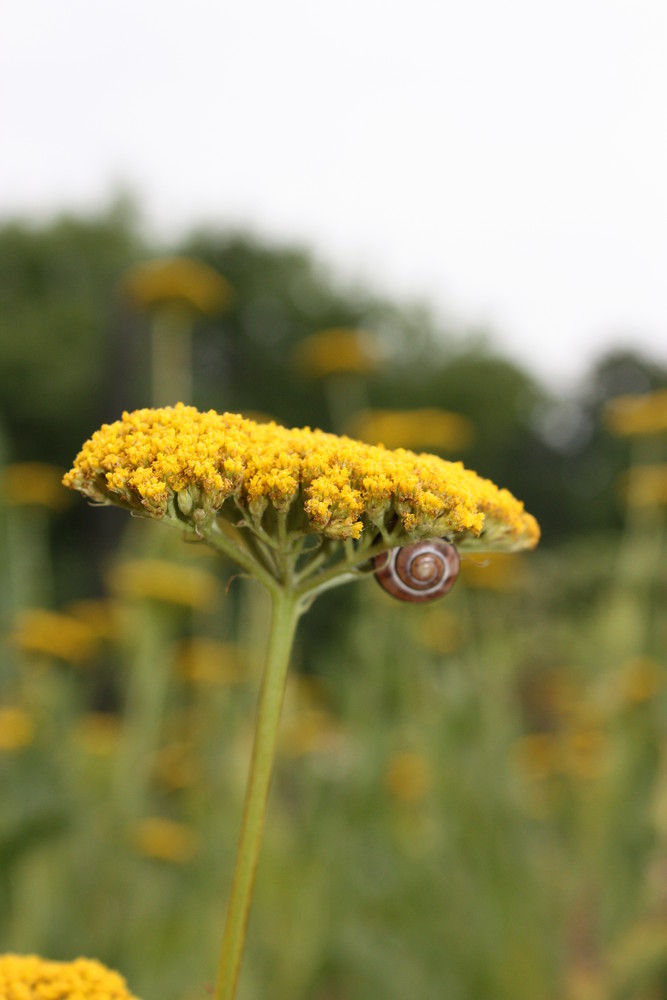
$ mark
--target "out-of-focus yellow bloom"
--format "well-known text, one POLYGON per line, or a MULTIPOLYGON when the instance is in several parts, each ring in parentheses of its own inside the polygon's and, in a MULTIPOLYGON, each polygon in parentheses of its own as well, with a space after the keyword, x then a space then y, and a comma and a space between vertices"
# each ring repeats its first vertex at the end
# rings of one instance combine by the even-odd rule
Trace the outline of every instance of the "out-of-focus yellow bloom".
POLYGON ((649 700, 655 696, 664 685, 664 671, 656 661, 649 657, 637 657, 623 664, 619 673, 619 695, 622 702, 626 704, 638 704, 649 700))
POLYGON ((559 750, 557 737, 553 733, 537 732, 521 738, 514 743, 511 749, 512 756, 522 775, 530 779, 540 780, 559 770, 559 750))
POLYGON ((65 606, 64 611, 69 615, 88 626, 97 637, 107 641, 115 639, 119 635, 118 609, 115 603, 109 600, 89 598, 70 602, 65 606))
POLYGON ((621 476, 620 483, 621 491, 628 504, 633 507, 667 506, 667 464, 658 464, 656 465, 636 465, 621 476))
POLYGON ((280 749, 283 754, 290 757, 298 757, 313 753, 326 753, 339 751, 344 741, 343 733, 340 723, 327 711, 315 709, 308 709, 285 717, 281 726, 280 749))
POLYGON ((388 764, 384 780, 385 786, 390 795, 399 802, 412 804, 422 801, 430 792, 432 785, 432 771, 430 763, 423 753, 415 751, 403 751, 393 755, 388 764))
POLYGON ((83 715, 76 726, 75 736, 77 741, 85 752, 93 756, 107 757, 114 754, 119 742, 122 726, 119 718, 111 713, 101 712, 88 712, 83 715))
POLYGON ((201 261, 180 257, 174 257, 138 264, 128 272, 122 284, 122 289, 129 300, 146 309, 156 308, 170 302, 184 304, 204 314, 215 315, 227 307, 232 297, 231 287, 226 279, 210 266, 201 261))
POLYGON ((32 743, 35 735, 35 727, 33 719, 25 710, 19 707, 7 706, 0 708, 0 751, 11 751, 20 750, 32 743))
POLYGON ((201 413, 180 403, 174 407, 139 410, 96 432, 83 448, 63 483, 100 503, 116 503, 204 534, 221 510, 237 521, 240 511, 249 513, 248 527, 259 534, 273 530, 263 524, 264 515, 275 524, 275 514, 292 515, 291 538, 315 532, 334 539, 358 539, 364 529, 392 531, 398 545, 404 541, 397 534, 397 520, 406 541, 446 535, 460 547, 507 551, 535 547, 540 536, 537 522, 511 494, 456 463, 426 454, 419 455, 405 450, 390 451, 308 428, 288 430, 273 423, 258 425, 235 414, 201 413))
POLYGON ((242 682, 247 676, 238 648, 232 644, 209 639, 194 637, 180 645, 176 661, 177 671, 183 679, 196 684, 210 684, 227 685, 242 682))
POLYGON ((22 955, 6 954, 0 956, 0 1000, 137 1000, 127 987, 125 980, 116 972, 109 969, 94 959, 79 958, 71 962, 60 962, 50 961, 34 955, 22 955))
POLYGON ((192 608, 207 609, 214 607, 220 595, 220 583, 214 574, 200 568, 156 559, 137 559, 126 561, 113 567, 108 574, 108 583, 114 594, 127 600, 151 599, 192 608))
POLYGON ((137 853, 147 857, 179 864, 186 863, 194 857, 197 849, 197 837, 194 830, 182 823, 162 817, 148 817, 136 823, 132 831, 132 841, 137 853))
POLYGON ((362 441, 391 448, 407 448, 415 450, 424 448, 448 451, 456 451, 469 447, 474 438, 474 425, 469 419, 461 415, 438 408, 424 408, 404 411, 392 410, 371 410, 362 412, 355 417, 350 428, 353 434, 362 441))
POLYGON ((610 994, 609 985, 602 969, 582 964, 572 968, 567 975, 565 987, 564 1000, 609 1000, 610 994))
POLYGON ((563 729, 564 725, 569 725, 571 719, 580 715, 582 706, 585 702, 585 694, 581 682, 574 676, 569 668, 562 666, 541 670, 521 681, 521 697, 527 716, 530 720, 529 728, 539 730, 563 729))
POLYGON ((86 624, 69 615, 42 609, 28 609, 18 615, 16 626, 10 637, 14 645, 26 652, 48 655, 76 664, 82 664, 93 658, 98 649, 98 638, 94 631, 86 624))
POLYGON ((300 342, 294 352, 294 359, 297 366, 305 375, 311 378, 325 377, 329 375, 350 373, 365 375, 376 369, 379 363, 379 353, 376 338, 370 332, 348 328, 330 328, 313 334, 300 342))
POLYGON ((192 755, 191 744, 182 741, 170 744, 160 749, 156 755, 153 765, 152 772, 155 779, 162 787, 169 791, 178 791, 185 788, 189 788, 196 784, 199 775, 197 767, 192 755))
POLYGON ((36 462, 27 462, 8 465, 0 471, 0 494, 6 503, 13 505, 37 505, 60 511, 67 503, 62 490, 62 470, 48 464, 36 462))
POLYGON ((645 978, 649 974, 656 991, 642 992, 641 997, 661 997, 663 993, 662 986, 665 978, 659 974, 667 962, 667 920, 664 915, 651 919, 646 919, 630 928, 615 944, 610 952, 609 963, 612 981, 619 991, 613 995, 640 996, 633 991, 626 993, 623 988, 631 985, 645 978))
POLYGON ((525 582, 525 565, 519 556, 500 552, 486 554, 482 561, 475 558, 466 558, 461 565, 461 577, 467 586, 478 589, 488 589, 496 591, 511 591, 520 588, 525 582))
POLYGON ((327 711, 328 700, 327 695, 327 688, 322 678, 318 676, 295 673, 288 680, 285 693, 284 704, 285 710, 289 713, 297 714, 313 709, 327 711))
POLYGON ((598 778, 608 770, 610 764, 608 736, 601 730, 593 727, 587 728, 571 728, 561 732, 538 732, 530 734, 516 741, 512 748, 512 755, 522 774, 529 779, 541 780, 553 774, 564 774, 578 780, 585 780, 598 778))
POLYGON ((562 768, 574 778, 584 780, 595 779, 607 772, 610 766, 609 741, 607 734, 600 729, 591 727, 572 730, 563 734, 561 740, 562 768))
POLYGON ((647 394, 619 396, 609 401, 606 406, 605 417, 607 425, 614 434, 621 436, 648 435, 667 432, 667 390, 661 390, 647 394))
POLYGON ((444 655, 452 652, 460 646, 463 640, 463 627, 459 616, 440 607, 422 606, 418 618, 416 615, 412 623, 411 633, 414 640, 433 652, 444 655))

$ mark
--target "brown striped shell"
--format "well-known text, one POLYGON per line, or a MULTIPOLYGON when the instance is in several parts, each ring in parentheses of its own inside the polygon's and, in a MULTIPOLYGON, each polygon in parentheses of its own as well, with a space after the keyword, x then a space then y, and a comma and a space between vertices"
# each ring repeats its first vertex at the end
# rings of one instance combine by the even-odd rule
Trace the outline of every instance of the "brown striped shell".
POLYGON ((458 575, 460 562, 458 552, 453 544, 441 538, 423 540, 413 544, 392 549, 375 557, 373 561, 377 581, 388 593, 399 600, 417 603, 433 601, 447 594, 453 585, 458 575))

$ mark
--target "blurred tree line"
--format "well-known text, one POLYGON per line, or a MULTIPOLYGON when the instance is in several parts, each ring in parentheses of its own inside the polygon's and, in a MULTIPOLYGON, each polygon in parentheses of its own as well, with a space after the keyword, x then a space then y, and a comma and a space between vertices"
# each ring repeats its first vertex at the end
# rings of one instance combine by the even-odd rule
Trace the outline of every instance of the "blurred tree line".
MULTIPOLYGON (((448 330, 423 306, 394 303, 363 287, 344 287, 307 250, 297 247, 273 245, 242 232, 194 231, 174 247, 157 246, 143 234, 135 206, 122 199, 96 218, 65 216, 37 226, 16 220, 0 226, 0 457, 3 462, 43 461, 67 468, 85 438, 102 422, 116 419, 123 409, 150 405, 150 321, 146 312, 134 307, 122 292, 124 275, 139 262, 174 254, 205 262, 226 278, 232 290, 226 309, 217 315, 199 315, 192 334, 192 403, 198 407, 267 414, 284 423, 344 431, 332 399, 384 410, 439 407, 471 419, 476 433, 461 455, 441 451, 514 491, 540 520, 547 546, 582 533, 616 531, 621 524, 616 479, 627 463, 626 444, 607 435, 600 414, 609 397, 667 386, 667 369, 632 352, 605 355, 569 394, 558 397, 523 368, 499 354, 488 335, 448 330), (380 353, 375 367, 354 379, 308 374, 298 362, 298 348, 318 330, 359 329, 372 333, 380 353)), ((66 513, 61 523, 63 544, 69 544, 66 513)))

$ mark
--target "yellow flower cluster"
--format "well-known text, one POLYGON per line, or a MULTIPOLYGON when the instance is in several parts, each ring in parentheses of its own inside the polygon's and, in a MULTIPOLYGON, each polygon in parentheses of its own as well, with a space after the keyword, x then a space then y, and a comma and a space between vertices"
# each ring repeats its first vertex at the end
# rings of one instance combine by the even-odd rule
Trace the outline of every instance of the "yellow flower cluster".
POLYGON ((635 465, 622 476, 620 484, 628 504, 633 507, 667 506, 667 463, 657 465, 635 465))
POLYGON ((10 706, 0 707, 0 752, 19 750, 27 746, 33 741, 35 730, 35 723, 29 714, 22 708, 10 706))
POLYGON ((325 377, 330 375, 351 373, 365 375, 374 370, 378 365, 377 346, 372 335, 366 331, 344 328, 332 328, 317 332, 301 341, 295 350, 294 357, 296 364, 305 375, 312 378, 325 377))
POLYGON ((472 422, 464 416, 438 408, 424 408, 409 411, 379 410, 365 411, 357 416, 354 422, 353 430, 358 437, 370 443, 382 443, 385 447, 432 448, 453 451, 469 446, 475 436, 472 422))
POLYGON ((202 313, 215 315, 224 309, 231 297, 231 288, 225 278, 204 262, 188 258, 174 257, 137 264, 126 276, 123 283, 123 289, 128 298, 140 306, 147 309, 160 306, 167 302, 180 302, 202 313))
POLYGON ((60 488, 62 471, 55 467, 44 463, 34 462, 9 464, 0 474, 0 494, 9 505, 36 505, 58 510, 64 507, 63 492, 60 488))
POLYGON ((403 751, 393 755, 388 765, 385 776, 385 787, 394 799, 403 803, 416 803, 424 799, 430 791, 432 784, 432 773, 428 758, 424 754, 417 751, 403 751))
POLYGON ((505 592, 519 589, 526 581, 526 567, 520 556, 499 552, 486 554, 482 560, 475 561, 471 558, 462 564, 461 571, 462 578, 466 585, 478 589, 485 589, 505 592))
POLYGON ((192 608, 210 609, 214 606, 219 595, 220 587, 217 577, 205 570, 195 567, 159 559, 138 559, 126 561, 113 567, 107 575, 111 589, 117 596, 132 600, 151 599, 192 608))
POLYGON ((646 394, 618 396, 608 402, 605 415, 607 424, 612 433, 622 436, 647 435, 667 432, 667 389, 646 394))
POLYGON ((220 511, 235 522, 246 513, 257 530, 272 531, 278 515, 289 515, 288 530, 341 539, 358 539, 364 529, 400 531, 405 539, 449 535, 462 544, 479 537, 478 548, 520 549, 534 547, 540 535, 536 521, 511 494, 456 463, 402 449, 391 451, 308 428, 291 430, 272 423, 257 424, 236 414, 203 413, 179 403, 174 407, 126 412, 120 421, 102 426, 84 446, 63 483, 100 503, 115 503, 184 524, 201 533, 220 511))
POLYGON ((52 656, 76 664, 84 664, 94 656, 98 646, 98 637, 90 626, 72 616, 39 608, 24 610, 18 615, 15 628, 9 637, 15 646, 26 652, 52 656))
POLYGON ((191 860, 197 851, 197 840, 194 831, 189 827, 179 822, 162 817, 156 816, 144 818, 136 824, 132 832, 132 837, 135 849, 141 855, 159 860, 182 864, 191 860))
POLYGON ((124 980, 117 972, 110 970, 96 960, 81 958, 71 962, 61 962, 49 961, 34 955, 21 955, 8 954, 0 956, 0 1000, 137 1000, 129 991, 124 980))

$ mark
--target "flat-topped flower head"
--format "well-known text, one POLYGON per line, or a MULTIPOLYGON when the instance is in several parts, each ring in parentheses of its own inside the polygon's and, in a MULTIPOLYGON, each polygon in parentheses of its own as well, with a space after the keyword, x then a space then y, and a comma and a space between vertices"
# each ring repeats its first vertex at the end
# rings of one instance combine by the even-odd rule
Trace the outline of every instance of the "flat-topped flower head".
POLYGON ((5 1000, 137 1000, 130 992, 124 980, 118 973, 107 968, 96 960, 79 958, 71 962, 49 961, 34 955, 21 955, 8 954, 0 956, 0 999, 5 1000))
POLYGON ((212 535, 232 537, 241 527, 261 545, 283 552, 312 551, 317 543, 341 541, 376 551, 427 537, 446 537, 462 548, 509 551, 535 547, 539 537, 537 522, 509 492, 465 469, 461 463, 400 449, 394 451, 315 430, 285 428, 274 423, 258 424, 237 414, 198 411, 178 403, 173 407, 125 412, 121 420, 102 426, 84 446, 63 483, 99 503, 113 503, 187 529, 212 542, 212 535))

